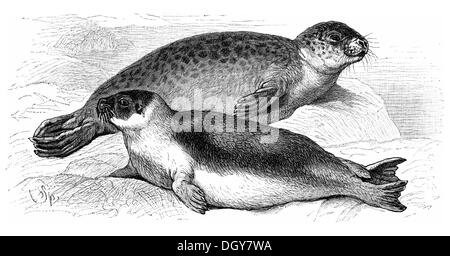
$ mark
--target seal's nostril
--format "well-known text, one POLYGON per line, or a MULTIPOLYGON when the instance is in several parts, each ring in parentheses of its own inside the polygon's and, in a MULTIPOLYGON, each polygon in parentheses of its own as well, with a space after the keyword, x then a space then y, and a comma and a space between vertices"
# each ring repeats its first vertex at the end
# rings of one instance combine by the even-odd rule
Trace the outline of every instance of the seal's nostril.
POLYGON ((98 108, 99 110, 103 110, 107 107, 106 100, 107 99, 100 99, 98 103, 98 108))
POLYGON ((359 46, 367 50, 368 49, 368 45, 366 41, 364 40, 358 39, 357 43, 358 43, 359 46))

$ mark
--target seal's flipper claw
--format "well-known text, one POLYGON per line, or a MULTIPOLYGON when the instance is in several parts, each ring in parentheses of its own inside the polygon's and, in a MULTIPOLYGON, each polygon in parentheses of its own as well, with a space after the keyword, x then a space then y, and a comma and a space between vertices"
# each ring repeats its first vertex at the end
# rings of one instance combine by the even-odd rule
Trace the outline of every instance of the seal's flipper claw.
POLYGON ((65 157, 71 154, 80 148, 85 145, 80 137, 73 140, 73 141, 62 148, 56 148, 44 149, 37 147, 36 148, 35 152, 38 156, 45 157, 65 157))

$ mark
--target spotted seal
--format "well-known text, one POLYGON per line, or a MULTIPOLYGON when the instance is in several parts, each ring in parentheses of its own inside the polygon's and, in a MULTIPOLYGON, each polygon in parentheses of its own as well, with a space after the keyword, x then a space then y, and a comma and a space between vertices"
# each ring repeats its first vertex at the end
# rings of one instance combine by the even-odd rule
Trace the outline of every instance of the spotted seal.
POLYGON ((270 114, 273 106, 277 106, 276 118, 268 119, 268 123, 287 118, 299 107, 311 103, 323 95, 335 84, 342 70, 353 63, 360 61, 369 51, 368 41, 357 32, 342 22, 329 21, 317 24, 307 29, 299 35, 294 40, 279 36, 250 32, 226 32, 202 34, 179 40, 155 50, 124 69, 98 87, 93 93, 82 108, 72 113, 43 121, 30 140, 34 143, 36 155, 43 157, 66 157, 89 143, 99 136, 116 133, 117 129, 108 123, 101 123, 95 109, 98 100, 121 91, 133 89, 143 89, 156 92, 175 109, 184 110, 196 107, 171 105, 175 99, 183 98, 192 100, 197 92, 201 92, 203 98, 215 97, 222 101, 226 97, 230 98, 234 107, 229 110, 223 109, 225 113, 252 118, 264 111, 270 114), (250 106, 258 106, 257 111, 249 111, 256 108, 250 106))

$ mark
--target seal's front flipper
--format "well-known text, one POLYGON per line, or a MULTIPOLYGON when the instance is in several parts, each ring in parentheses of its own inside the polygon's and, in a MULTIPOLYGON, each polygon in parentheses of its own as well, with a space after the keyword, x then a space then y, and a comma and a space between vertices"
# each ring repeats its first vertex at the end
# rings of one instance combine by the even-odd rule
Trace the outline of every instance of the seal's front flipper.
POLYGON ((190 182, 187 176, 183 176, 181 177, 177 177, 174 182, 172 186, 173 190, 178 197, 187 207, 196 212, 204 215, 208 208, 203 190, 198 187, 190 182))
POLYGON ((106 177, 119 178, 125 178, 141 180, 145 181, 145 180, 128 162, 128 165, 123 168, 119 169, 115 171, 106 177))
POLYGON ((234 114, 236 116, 239 118, 250 118, 255 117, 259 114, 264 114, 268 115, 276 106, 277 110, 279 106, 274 104, 278 102, 279 98, 284 94, 284 90, 280 89, 280 86, 270 83, 260 88, 253 93, 245 96, 239 99, 235 105, 234 114))

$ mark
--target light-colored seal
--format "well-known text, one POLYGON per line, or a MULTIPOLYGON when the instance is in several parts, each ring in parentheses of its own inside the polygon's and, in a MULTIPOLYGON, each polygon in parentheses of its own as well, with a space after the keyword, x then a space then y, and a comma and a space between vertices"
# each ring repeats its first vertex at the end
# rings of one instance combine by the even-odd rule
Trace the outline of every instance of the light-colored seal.
POLYGON ((259 124, 257 131, 248 131, 247 127, 252 127, 252 121, 247 122, 244 130, 236 129, 237 125, 234 121, 231 129, 225 129, 226 120, 240 120, 220 113, 191 111, 187 112, 178 112, 171 109, 158 94, 145 91, 134 90, 122 92, 100 100, 98 104, 98 112, 104 122, 109 122, 116 126, 123 134, 125 144, 129 154, 128 166, 113 173, 111 177, 140 178, 156 186, 172 190, 187 207, 202 214, 210 208, 258 209, 298 201, 306 201, 337 196, 346 196, 359 199, 370 205, 398 212, 403 211, 407 208, 397 200, 407 183, 396 176, 397 165, 405 161, 402 157, 386 159, 368 166, 363 166, 352 161, 336 157, 305 136, 285 130, 259 124), (262 143, 262 137, 270 133, 278 135, 277 139, 269 143, 262 143))
POLYGON ((230 114, 236 113, 240 117, 246 115, 253 120, 261 112, 267 112, 275 102, 278 106, 278 118, 269 119, 268 123, 287 118, 300 106, 311 103, 321 96, 335 84, 342 70, 353 63, 360 61, 366 54, 369 49, 367 40, 357 32, 343 23, 331 21, 317 24, 307 29, 293 40, 279 36, 249 32, 228 32, 203 34, 179 40, 153 51, 102 84, 90 97, 84 107, 70 114, 46 120, 37 128, 32 139, 36 149, 35 153, 42 157, 64 157, 76 151, 99 136, 118 132, 114 126, 100 122, 95 110, 98 100, 121 91, 133 89, 149 90, 157 93, 176 110, 196 109, 196 106, 173 106, 174 99, 184 98, 193 103, 196 92, 201 92, 203 99, 213 97, 223 100, 228 97, 232 102, 230 110, 223 108, 223 112, 230 114), (257 111, 252 111, 252 106, 258 106, 257 111))

